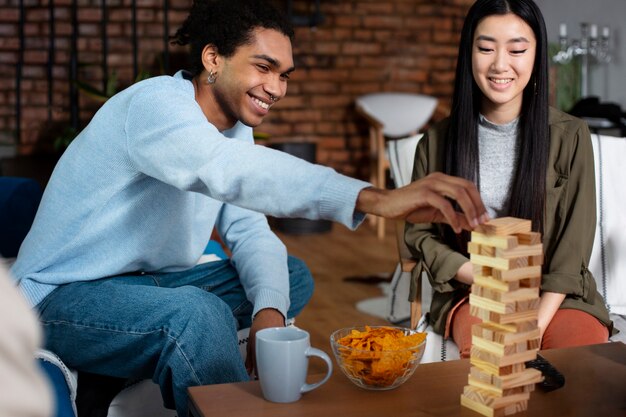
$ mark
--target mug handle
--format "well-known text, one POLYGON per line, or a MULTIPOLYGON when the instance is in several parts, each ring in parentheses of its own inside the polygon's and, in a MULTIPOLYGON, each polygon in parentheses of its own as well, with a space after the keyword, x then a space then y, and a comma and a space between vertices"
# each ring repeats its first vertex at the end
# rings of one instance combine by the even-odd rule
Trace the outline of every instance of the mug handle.
POLYGON ((300 392, 303 394, 313 390, 324 384, 330 377, 332 373, 333 367, 332 363, 328 355, 324 352, 318 349, 313 347, 308 347, 304 354, 308 357, 315 356, 321 358, 327 365, 327 373, 321 381, 311 384, 305 383, 301 388, 300 392))

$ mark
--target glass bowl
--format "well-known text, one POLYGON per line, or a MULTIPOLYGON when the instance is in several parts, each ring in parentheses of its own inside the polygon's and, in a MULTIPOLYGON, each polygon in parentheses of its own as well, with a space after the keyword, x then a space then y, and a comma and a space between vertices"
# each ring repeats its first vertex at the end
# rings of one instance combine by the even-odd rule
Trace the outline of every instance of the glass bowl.
POLYGON ((347 377, 351 381, 359 387, 371 390, 388 390, 396 388, 409 379, 416 369, 424 353, 426 345, 426 334, 406 328, 389 326, 364 326, 362 327, 350 327, 337 330, 330 336, 330 343, 338 366, 347 377))

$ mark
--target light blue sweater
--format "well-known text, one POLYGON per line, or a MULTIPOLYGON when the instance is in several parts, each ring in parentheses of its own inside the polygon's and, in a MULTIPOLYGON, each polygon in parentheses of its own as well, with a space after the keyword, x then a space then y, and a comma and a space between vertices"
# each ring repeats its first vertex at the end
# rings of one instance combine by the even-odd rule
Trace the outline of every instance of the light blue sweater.
POLYGON ((333 220, 355 229, 364 217, 354 210, 358 192, 370 184, 338 174, 332 170, 253 143, 251 128, 239 123, 229 130, 220 132, 208 122, 194 98, 194 89, 186 73, 180 72, 173 76, 156 77, 135 84, 107 101, 62 156, 46 189, 33 225, 21 248, 11 271, 29 302, 35 306, 60 284, 91 280, 136 271, 167 272, 184 270, 194 266, 202 254, 214 226, 232 253, 232 258, 248 297, 254 305, 254 314, 262 308, 276 308, 285 315, 289 305, 289 286, 285 247, 269 228, 264 213, 275 216, 333 220))

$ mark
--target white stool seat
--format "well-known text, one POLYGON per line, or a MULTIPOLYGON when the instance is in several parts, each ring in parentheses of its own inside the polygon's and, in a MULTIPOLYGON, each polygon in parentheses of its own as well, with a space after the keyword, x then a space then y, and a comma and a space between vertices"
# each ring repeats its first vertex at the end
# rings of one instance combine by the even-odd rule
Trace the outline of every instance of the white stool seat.
POLYGON ((437 99, 433 97, 419 94, 394 92, 384 92, 382 93, 374 93, 361 96, 356 99, 357 106, 361 111, 366 113, 372 118, 378 121, 382 126, 383 135, 388 138, 402 138, 418 132, 428 121, 431 117, 437 105, 437 99))

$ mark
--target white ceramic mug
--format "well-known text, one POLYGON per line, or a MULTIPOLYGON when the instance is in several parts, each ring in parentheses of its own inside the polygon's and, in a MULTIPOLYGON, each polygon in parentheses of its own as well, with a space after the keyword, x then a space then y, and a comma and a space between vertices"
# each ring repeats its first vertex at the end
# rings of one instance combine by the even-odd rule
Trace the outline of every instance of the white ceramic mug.
POLYGON ((326 382, 331 375, 333 366, 329 356, 324 352, 310 346, 310 337, 308 332, 294 327, 277 327, 263 329, 256 333, 256 359, 257 371, 263 395, 266 399, 273 402, 284 403, 294 402, 300 399, 302 394, 317 388, 326 382), (327 363, 327 373, 321 381, 311 384, 305 383, 308 370, 308 363, 311 356, 319 357, 327 363))

